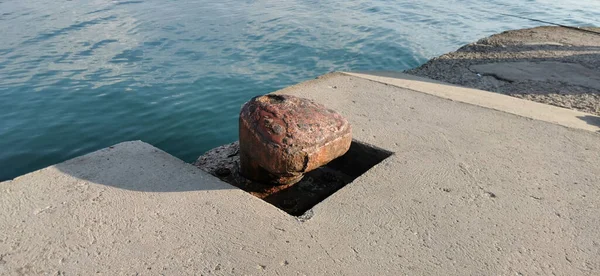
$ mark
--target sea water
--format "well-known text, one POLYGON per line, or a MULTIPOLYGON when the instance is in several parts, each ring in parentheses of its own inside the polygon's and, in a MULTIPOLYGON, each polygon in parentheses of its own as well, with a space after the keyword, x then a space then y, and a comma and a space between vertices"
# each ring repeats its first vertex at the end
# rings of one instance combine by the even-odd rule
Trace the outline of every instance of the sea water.
POLYGON ((209 148, 237 140, 237 118, 240 106, 252 96, 267 93, 332 71, 373 70, 402 70, 418 66, 433 57, 456 49, 462 45, 504 30, 537 26, 539 23, 498 14, 505 13, 570 25, 600 25, 600 1, 530 0, 431 0, 427 1, 391 0, 348 1, 332 0, 291 0, 287 1, 251 0, 198 1, 186 0, 109 1, 105 0, 76 1, 0 0, 0 181, 124 141, 141 139, 190 163, 209 148))

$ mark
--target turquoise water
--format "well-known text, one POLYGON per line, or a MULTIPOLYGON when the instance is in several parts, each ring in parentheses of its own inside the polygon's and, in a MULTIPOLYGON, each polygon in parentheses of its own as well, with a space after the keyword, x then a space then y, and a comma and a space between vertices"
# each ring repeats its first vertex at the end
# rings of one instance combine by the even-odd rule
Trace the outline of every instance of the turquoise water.
POLYGON ((174 1, 160 0, 138 1, 38 1, 32 0, 0 1, 0 156, 0 180, 7 179, 126 140, 143 140, 187 161, 192 161, 208 149, 237 139, 237 116, 240 106, 252 96, 267 93, 335 70, 402 70, 420 65, 430 58, 455 49, 464 44, 503 30, 535 26, 539 23, 494 14, 489 11, 508 13, 573 25, 600 25, 600 1, 514 0, 476 1, 472 0, 388 1, 382 0, 360 1, 249 1, 174 1))

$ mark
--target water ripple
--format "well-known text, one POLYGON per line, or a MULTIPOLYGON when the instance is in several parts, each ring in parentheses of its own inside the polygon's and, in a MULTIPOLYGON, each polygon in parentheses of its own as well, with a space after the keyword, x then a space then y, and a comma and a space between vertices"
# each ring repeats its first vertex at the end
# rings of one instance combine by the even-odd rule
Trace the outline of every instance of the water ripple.
POLYGON ((54 38, 58 36, 68 34, 74 31, 80 30, 88 26, 91 26, 99 24, 105 21, 110 21, 116 18, 116 16, 112 15, 106 17, 94 19, 82 22, 76 23, 64 28, 57 29, 47 33, 42 33, 32 39, 29 39, 23 42, 22 45, 28 45, 37 43, 46 40, 54 38))

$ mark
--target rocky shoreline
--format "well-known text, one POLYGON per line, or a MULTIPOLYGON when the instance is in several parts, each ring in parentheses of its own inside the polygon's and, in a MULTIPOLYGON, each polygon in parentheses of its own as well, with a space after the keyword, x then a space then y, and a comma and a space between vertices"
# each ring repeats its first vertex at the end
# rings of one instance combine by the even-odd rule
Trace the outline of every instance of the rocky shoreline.
POLYGON ((600 114, 600 28, 584 28, 599 34, 562 27, 537 27, 535 28, 508 31, 488 37, 462 47, 456 51, 432 59, 420 67, 406 71, 405 73, 429 78, 463 86, 496 92, 530 100, 598 115, 600 114))

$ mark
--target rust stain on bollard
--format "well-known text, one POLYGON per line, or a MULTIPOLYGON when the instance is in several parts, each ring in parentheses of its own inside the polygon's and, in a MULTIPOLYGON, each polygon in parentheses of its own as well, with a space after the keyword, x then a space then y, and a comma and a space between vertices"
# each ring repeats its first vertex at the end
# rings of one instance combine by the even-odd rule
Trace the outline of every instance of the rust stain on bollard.
POLYGON ((338 113, 310 100, 287 95, 266 95, 253 98, 242 107, 239 120, 240 152, 240 171, 244 177, 258 182, 279 185, 297 183, 305 173, 324 165, 347 152, 351 144, 351 128, 347 120, 338 113))

